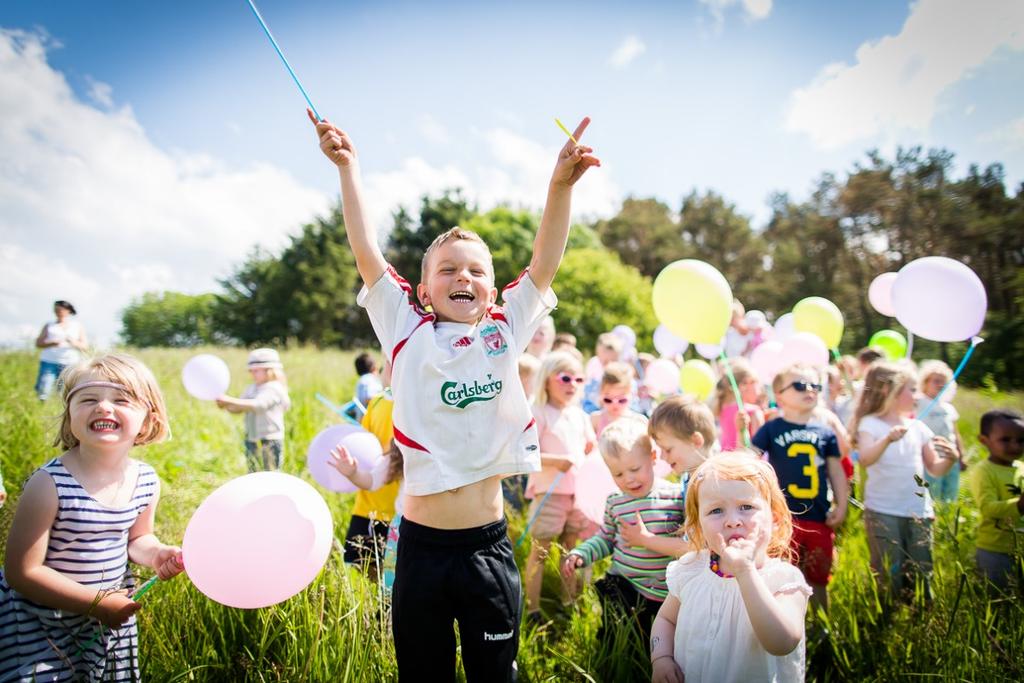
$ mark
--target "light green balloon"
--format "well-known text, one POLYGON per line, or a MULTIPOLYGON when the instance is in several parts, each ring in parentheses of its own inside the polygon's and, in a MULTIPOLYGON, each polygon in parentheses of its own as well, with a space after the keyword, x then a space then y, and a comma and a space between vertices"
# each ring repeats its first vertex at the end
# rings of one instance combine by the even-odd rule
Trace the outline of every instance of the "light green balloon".
POLYGON ((897 360, 905 357, 907 349, 907 341, 905 337, 897 331, 889 329, 884 329, 873 334, 869 341, 869 346, 878 348, 884 353, 888 360, 897 360))

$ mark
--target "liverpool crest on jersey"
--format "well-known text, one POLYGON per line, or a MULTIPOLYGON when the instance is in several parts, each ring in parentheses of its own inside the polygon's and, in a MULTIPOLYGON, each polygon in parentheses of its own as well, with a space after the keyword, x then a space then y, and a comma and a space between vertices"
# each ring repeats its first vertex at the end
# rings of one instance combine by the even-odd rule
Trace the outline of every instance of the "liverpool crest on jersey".
POLYGON ((480 331, 480 335, 487 355, 493 357, 502 355, 509 349, 504 338, 496 326, 492 324, 487 324, 480 331))

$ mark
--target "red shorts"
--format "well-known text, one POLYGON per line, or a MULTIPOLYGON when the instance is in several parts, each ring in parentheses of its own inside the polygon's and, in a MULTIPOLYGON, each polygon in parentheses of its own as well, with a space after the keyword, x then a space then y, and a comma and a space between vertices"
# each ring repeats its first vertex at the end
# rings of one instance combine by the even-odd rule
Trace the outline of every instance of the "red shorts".
POLYGON ((804 520, 794 520, 791 547, 794 552, 794 562, 802 571, 807 581, 812 584, 821 585, 827 585, 830 579, 834 548, 834 531, 824 523, 804 520))

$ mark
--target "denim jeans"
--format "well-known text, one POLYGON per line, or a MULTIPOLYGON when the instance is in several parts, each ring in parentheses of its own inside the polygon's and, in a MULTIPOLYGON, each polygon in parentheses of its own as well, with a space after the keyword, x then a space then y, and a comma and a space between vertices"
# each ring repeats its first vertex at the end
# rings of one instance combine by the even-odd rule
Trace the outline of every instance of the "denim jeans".
POLYGON ((867 534, 871 567, 883 591, 891 588, 899 596, 904 598, 913 593, 916 578, 922 579, 926 599, 930 597, 930 581, 933 569, 932 552, 932 520, 897 516, 865 510, 863 516, 867 534))
POLYGON ((60 364, 44 361, 40 361, 39 369, 35 387, 35 391, 39 399, 43 401, 47 399, 56 384, 60 388, 58 382, 60 374, 64 370, 66 366, 60 364))
POLYGON ((245 441, 246 461, 249 472, 268 471, 280 470, 283 454, 283 441, 266 439, 258 441, 245 441))

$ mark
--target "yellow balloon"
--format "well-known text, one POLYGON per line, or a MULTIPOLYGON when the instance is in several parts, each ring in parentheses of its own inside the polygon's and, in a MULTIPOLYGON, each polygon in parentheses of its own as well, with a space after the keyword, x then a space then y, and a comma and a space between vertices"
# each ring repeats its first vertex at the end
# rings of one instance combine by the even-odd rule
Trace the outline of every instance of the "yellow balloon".
POLYGON ((703 360, 697 359, 689 359, 683 365, 680 372, 680 385, 683 393, 694 395, 698 400, 703 401, 707 399, 715 385, 715 377, 711 366, 703 360))
POLYGON ((710 264, 700 260, 686 259, 668 264, 659 274, 653 283, 653 305, 655 313, 660 322, 676 335, 693 343, 716 344, 720 342, 731 320, 733 299, 730 286, 722 274, 710 264))
POLYGON ((844 321, 842 313, 834 303, 827 299, 820 297, 808 297, 798 302, 792 310, 795 330, 812 333, 820 338, 830 350, 838 348, 844 329, 844 321))

